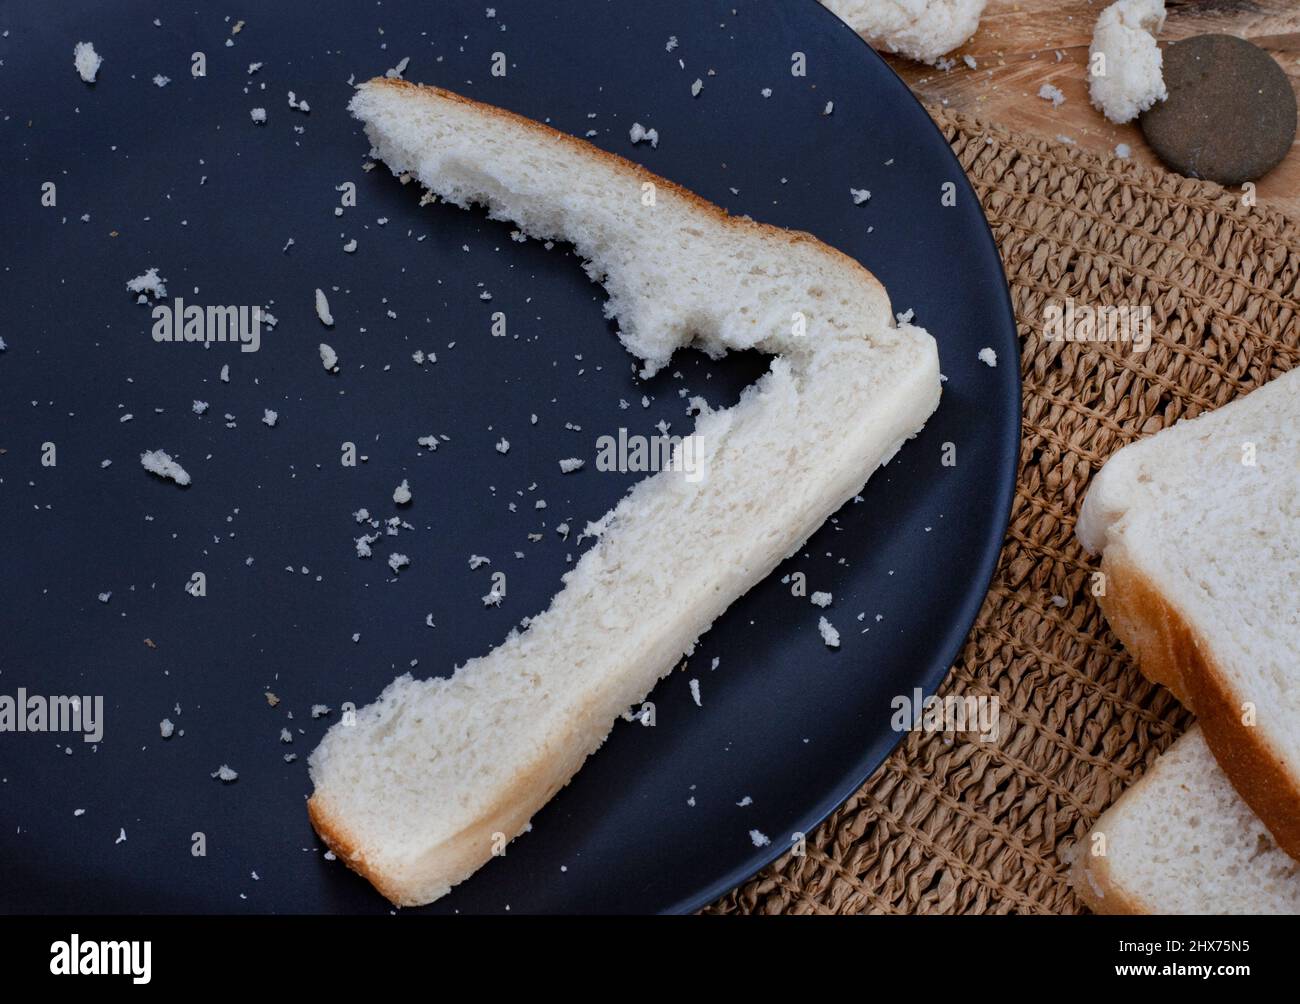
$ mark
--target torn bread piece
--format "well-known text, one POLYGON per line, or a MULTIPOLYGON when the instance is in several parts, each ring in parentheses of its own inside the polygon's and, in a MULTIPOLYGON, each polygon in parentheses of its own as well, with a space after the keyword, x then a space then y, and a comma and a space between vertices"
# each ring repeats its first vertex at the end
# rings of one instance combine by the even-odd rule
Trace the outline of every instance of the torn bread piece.
POLYGON ((1137 118, 1140 114, 1168 96, 1162 73, 1163 57, 1156 40, 1165 23, 1166 13, 1163 0, 1119 0, 1102 11, 1098 18, 1089 50, 1089 90, 1092 104, 1114 123, 1123 124, 1137 118))
POLYGON ((1285 854, 1229 782, 1206 744, 1199 726, 1193 726, 1148 769, 1101 817, 1076 851, 1070 877, 1078 895, 1094 912, 1110 914, 1300 914, 1300 863, 1285 854))
POLYGON ((92 42, 77 42, 74 48, 74 66, 79 76, 84 82, 92 84, 96 81, 97 74, 103 62, 102 58, 96 51, 92 42))
POLYGON ((823 4, 875 47, 925 63, 932 64, 970 39, 977 31, 987 0, 822 0, 823 4))
POLYGON ((1103 593, 1097 598, 1110 624, 1147 677, 1168 687, 1200 720, 1207 743, 1234 786, 1288 853, 1300 858, 1300 578, 1300 369, 1296 369, 1215 411, 1177 424, 1115 453, 1092 481, 1080 514, 1076 533, 1087 551, 1102 554, 1103 593))
POLYGON ((399 177, 408 173, 435 194, 464 208, 475 203, 532 237, 572 242, 589 275, 606 286, 606 314, 619 320, 619 338, 651 375, 665 366, 676 349, 693 343, 712 355, 752 348, 774 355, 770 368, 730 409, 701 411, 695 428, 704 476, 668 469, 638 483, 592 532, 598 539, 568 574, 549 608, 487 655, 460 666, 450 678, 394 680, 376 701, 330 729, 311 757, 310 819, 328 846, 397 905, 419 905, 439 898, 501 851, 603 742, 619 716, 648 693, 726 608, 793 552, 923 425, 940 400, 936 343, 921 328, 895 323, 884 288, 858 263, 809 236, 736 217, 628 161, 543 125, 445 91, 387 78, 361 84, 351 103, 379 157, 399 177))

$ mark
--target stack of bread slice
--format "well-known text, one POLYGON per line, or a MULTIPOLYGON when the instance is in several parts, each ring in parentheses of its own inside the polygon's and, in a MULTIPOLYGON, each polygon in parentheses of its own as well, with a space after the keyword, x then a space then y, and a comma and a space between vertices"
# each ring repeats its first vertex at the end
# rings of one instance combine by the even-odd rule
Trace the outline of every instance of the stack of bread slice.
POLYGON ((1146 677, 1167 686, 1200 720, 1103 816, 1077 851, 1073 874, 1078 895, 1094 909, 1105 912, 1178 913, 1300 913, 1300 368, 1209 414, 1180 423, 1117 452, 1096 476, 1082 508, 1076 534, 1089 552, 1101 554, 1102 610, 1146 677))

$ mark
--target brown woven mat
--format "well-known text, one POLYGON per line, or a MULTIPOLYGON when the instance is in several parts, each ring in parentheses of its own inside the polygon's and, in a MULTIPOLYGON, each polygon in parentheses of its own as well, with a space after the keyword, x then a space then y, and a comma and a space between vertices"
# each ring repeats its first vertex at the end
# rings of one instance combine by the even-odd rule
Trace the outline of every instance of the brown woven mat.
POLYGON ((1019 135, 931 109, 981 198, 1008 275, 1022 347, 1023 439, 1011 522, 991 590, 943 693, 999 696, 1001 731, 995 742, 951 734, 913 732, 877 773, 808 840, 804 856, 787 856, 705 911, 712 913, 1070 913, 1082 910, 1067 882, 1063 856, 1098 816, 1189 725, 1190 717, 1165 690, 1144 681, 1111 633, 1088 590, 1091 564, 1073 537, 1075 516, 1091 477, 1112 452, 1183 417, 1210 410, 1300 364, 1300 228, 1264 206, 1244 206, 1239 193, 1019 135), (1043 307, 1069 296, 1078 304, 1149 304, 1154 338, 1146 353, 1127 343, 1063 342, 1043 339, 1043 307))

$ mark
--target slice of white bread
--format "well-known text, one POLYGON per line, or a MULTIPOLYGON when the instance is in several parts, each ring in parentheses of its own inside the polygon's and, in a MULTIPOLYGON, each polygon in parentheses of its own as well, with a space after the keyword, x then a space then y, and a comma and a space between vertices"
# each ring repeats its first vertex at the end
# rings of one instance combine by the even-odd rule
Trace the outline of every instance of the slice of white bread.
POLYGON ((461 206, 484 205, 492 218, 512 220, 528 235, 573 242, 591 277, 603 281, 624 344, 652 373, 666 364, 674 350, 693 342, 713 354, 754 347, 778 357, 730 410, 701 412, 696 427, 708 468, 700 480, 667 470, 642 481, 594 527, 598 540, 570 572, 548 609, 486 656, 466 663, 450 679, 399 677, 371 704, 331 729, 311 757, 311 819, 326 843, 397 905, 430 903, 502 850, 603 741, 619 716, 648 693, 730 604, 794 551, 922 426, 939 402, 940 388, 936 343, 920 328, 894 322, 887 294, 866 269, 811 237, 737 218, 633 164, 528 119, 437 89, 382 78, 361 85, 351 103, 378 155, 398 176, 408 173, 434 193, 461 206))
POLYGON ((1199 726, 1194 726, 1100 817, 1088 838, 1078 846, 1071 877, 1078 896, 1095 912, 1110 914, 1300 914, 1300 865, 1277 846, 1271 835, 1230 784, 1206 744, 1199 726))
POLYGON ((1090 486, 1076 530, 1087 550, 1101 553, 1105 590, 1098 600, 1113 630, 1149 678, 1168 687, 1200 720, 1207 744, 1238 791, 1289 854, 1300 858, 1300 373, 1299 368, 1218 409, 1122 449, 1109 459, 1090 486))

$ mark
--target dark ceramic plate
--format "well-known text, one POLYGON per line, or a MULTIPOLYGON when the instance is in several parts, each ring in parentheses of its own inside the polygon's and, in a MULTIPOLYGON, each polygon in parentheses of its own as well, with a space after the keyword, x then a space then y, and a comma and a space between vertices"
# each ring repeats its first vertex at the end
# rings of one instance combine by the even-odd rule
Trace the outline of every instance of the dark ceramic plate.
POLYGON ((657 727, 619 723, 607 743, 513 847, 429 911, 690 911, 716 898, 773 859, 854 791, 896 745, 890 699, 937 686, 959 649, 986 591, 1008 518, 1019 434, 1018 346, 1001 265, 977 201, 944 140, 899 80, 852 32, 814 2, 526 2, 390 3, 292 2, 258 5, 239 32, 223 6, 28 1, 0 11, 0 136, 6 197, 0 204, 0 338, 0 694, 102 696, 104 736, 0 732, 0 905, 13 912, 385 912, 387 903, 323 851, 306 820, 307 756, 344 701, 367 702, 398 672, 445 674, 545 606, 580 547, 555 531, 601 516, 637 477, 594 471, 595 439, 620 427, 646 434, 662 419, 685 431, 683 387, 725 405, 765 367, 757 355, 713 362, 688 351, 655 380, 640 383, 571 252, 512 242, 507 227, 445 205, 426 207, 384 170, 362 171, 368 143, 344 110, 351 86, 410 57, 404 74, 524 113, 633 159, 734 212, 809 231, 864 263, 938 340, 946 381, 942 405, 923 432, 794 557, 719 620, 689 663, 656 688, 657 727), (255 353, 152 341, 150 312, 123 285, 156 265, 173 296, 204 304, 264 305, 280 320, 255 353), (391 491, 405 478, 415 491, 406 529, 358 561, 354 510, 392 515, 391 491), (837 653, 821 643, 817 609, 780 581, 794 571, 835 597, 829 616, 844 636, 837 653), (157 447, 176 455, 194 479, 185 490, 143 472, 138 456, 157 447), (93 87, 73 72, 73 45, 91 40, 105 61, 93 87), (508 572, 509 595, 498 610, 482 606, 492 570, 508 572), (327 288, 337 325, 327 335, 313 313, 313 289, 327 288), (316 353, 322 339, 339 351, 342 373, 328 377, 316 353), (658 149, 628 142, 633 121, 658 129, 658 149), (517 319, 508 338, 490 336, 493 310, 517 319), (345 181, 356 182, 359 205, 334 215, 345 181), (353 469, 339 466, 345 440, 369 458, 353 469), (562 477, 557 459, 585 456, 587 470, 562 477), (451 437, 432 455, 414 441, 430 432, 451 437), (412 564, 394 578, 384 560, 394 549, 412 564), (192 572, 205 573, 206 597, 185 592, 192 572), (209 776, 226 763, 240 775, 227 785, 209 776), (191 76, 193 53, 204 53, 206 77, 191 76), (957 466, 941 464, 944 443, 956 444, 957 466), (490 74, 495 52, 506 54, 506 76, 490 74), (854 206, 849 188, 869 188, 871 201, 854 206), (996 369, 976 359, 986 345, 998 353, 996 369), (185 734, 160 739, 163 717, 185 734), (288 107, 291 89, 311 113, 288 107), (472 552, 494 563, 471 571, 472 552))

